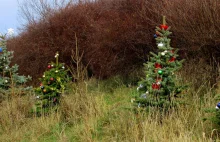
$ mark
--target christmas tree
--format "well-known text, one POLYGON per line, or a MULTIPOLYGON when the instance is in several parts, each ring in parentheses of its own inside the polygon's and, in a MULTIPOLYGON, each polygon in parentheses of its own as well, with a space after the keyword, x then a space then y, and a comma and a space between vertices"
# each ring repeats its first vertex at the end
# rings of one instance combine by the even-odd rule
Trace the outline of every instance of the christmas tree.
POLYGON ((38 113, 44 111, 42 112, 47 112, 49 109, 54 108, 60 103, 61 95, 64 91, 67 83, 70 79, 68 76, 68 70, 65 69, 64 63, 59 63, 58 60, 59 56, 58 51, 55 56, 56 60, 56 63, 52 62, 48 64, 48 70, 44 72, 43 77, 44 78, 40 78, 41 84, 40 82, 40 87, 36 88, 36 92, 37 96, 36 95, 37 102, 36 102, 34 111, 38 113))
POLYGON ((15 94, 16 91, 19 92, 22 92, 29 88, 29 87, 24 88, 23 85, 21 88, 20 86, 25 84, 28 80, 32 80, 30 76, 27 77, 18 75, 17 70, 18 72, 18 65, 16 64, 12 66, 11 65, 11 60, 13 57, 13 51, 9 51, 7 50, 6 41, 6 35, 1 35, 0 38, 0 94, 3 96, 0 96, 2 98, 6 97, 6 94, 15 94), (19 88, 19 91, 18 90, 19 88))
POLYGON ((168 108, 172 107, 175 103, 175 97, 177 97, 180 93, 184 87, 185 86, 178 86, 177 83, 177 77, 175 73, 177 71, 182 67, 182 64, 183 60, 179 61, 177 60, 178 54, 177 55, 178 49, 173 48, 170 44, 172 40, 167 37, 172 34, 171 33, 170 31, 170 27, 166 25, 165 16, 163 16, 163 24, 159 26, 161 27, 156 27, 156 33, 154 36, 158 49, 158 53, 156 54, 152 52, 150 52, 151 56, 149 61, 148 62, 144 64, 145 68, 146 78, 141 81, 140 80, 140 85, 137 89, 138 91, 142 93, 140 97, 136 98, 136 103, 137 103, 139 107, 151 107, 168 108))
MULTIPOLYGON (((214 123, 215 123, 219 126, 220 126, 220 101, 218 104, 217 102, 216 108, 215 115, 212 119, 214 123)), ((220 95, 216 96, 218 97, 218 100, 220 100, 220 95)), ((218 128, 219 128, 220 127, 218 127, 218 128)))
MULTIPOLYGON (((213 122, 215 125, 216 123, 216 127, 219 132, 220 132, 219 125, 220 127, 220 102, 218 102, 215 108, 213 108, 205 109, 206 112, 212 115, 209 115, 209 117, 203 119, 205 120, 209 120, 213 122)), ((215 100, 219 101, 220 99, 220 94, 218 94, 215 96, 215 100)))

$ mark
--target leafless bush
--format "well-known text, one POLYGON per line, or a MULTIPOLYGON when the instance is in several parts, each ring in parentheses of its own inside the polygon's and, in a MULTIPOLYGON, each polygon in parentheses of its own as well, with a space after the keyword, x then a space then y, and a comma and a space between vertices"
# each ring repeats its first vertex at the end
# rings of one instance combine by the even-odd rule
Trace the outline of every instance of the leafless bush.
MULTIPOLYGON (((20 70, 22 73, 29 74, 35 79, 45 70, 48 61, 51 61, 55 52, 58 51, 61 53, 61 60, 69 65, 71 60, 71 50, 75 51, 75 32, 78 38, 78 43, 80 47, 79 54, 83 53, 82 62, 85 66, 89 63, 88 69, 94 77, 105 78, 117 74, 129 74, 132 70, 141 66, 148 58, 148 51, 157 49, 153 38, 154 28, 161 23, 161 16, 166 15, 168 24, 172 27, 173 35, 169 38, 173 39, 172 46, 182 49, 180 54, 194 57, 198 56, 198 53, 203 53, 199 58, 209 58, 213 56, 219 59, 219 48, 220 44, 219 37, 220 30, 218 26, 220 23, 219 17, 220 9, 218 0, 196 0, 192 1, 186 0, 162 1, 144 0, 109 0, 81 1, 78 3, 69 2, 68 4, 64 5, 55 4, 55 0, 53 1, 55 5, 47 5, 48 0, 41 4, 39 0, 38 6, 27 6, 27 8, 33 8, 38 14, 40 18, 29 18, 30 22, 26 25, 21 34, 16 38, 9 42, 9 48, 15 51, 14 61, 20 65, 20 70)), ((32 12, 27 10, 25 16, 28 17, 32 12)), ((36 1, 31 1, 32 3, 36 1)))

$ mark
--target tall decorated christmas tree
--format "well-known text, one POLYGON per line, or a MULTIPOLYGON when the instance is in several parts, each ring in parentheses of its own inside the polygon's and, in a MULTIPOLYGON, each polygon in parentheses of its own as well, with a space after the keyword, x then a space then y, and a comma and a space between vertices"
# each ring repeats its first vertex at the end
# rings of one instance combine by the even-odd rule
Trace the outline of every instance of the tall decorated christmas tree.
POLYGON ((0 96, 2 99, 7 96, 5 95, 8 94, 14 94, 16 89, 17 91, 17 92, 21 92, 28 88, 27 86, 26 89, 23 85, 29 80, 31 80, 31 77, 29 76, 27 77, 18 75, 17 70, 18 72, 18 66, 17 64, 13 65, 11 65, 11 60, 13 57, 13 51, 9 51, 7 50, 6 41, 6 35, 1 35, 0 38, 0 96), (17 90, 18 88, 20 91, 17 90))
POLYGON ((68 75, 68 70, 65 69, 64 63, 59 63, 58 59, 59 57, 58 51, 55 56, 56 62, 52 62, 48 64, 48 70, 44 72, 43 76, 44 77, 40 78, 41 84, 40 82, 40 87, 36 88, 36 94, 37 94, 36 98, 37 100, 35 105, 34 112, 39 113, 44 112, 48 112, 49 108, 50 109, 56 108, 60 102, 61 96, 61 94, 63 94, 66 87, 66 85, 70 79, 68 75))
POLYGON ((154 36, 158 49, 158 53, 149 52, 151 56, 148 62, 144 64, 145 68, 146 78, 141 81, 140 80, 140 85, 137 89, 137 90, 142 93, 140 97, 136 98, 135 102, 137 103, 139 107, 151 107, 168 108, 172 107, 175 103, 175 98, 179 94, 180 94, 184 86, 178 86, 177 83, 177 79, 178 79, 175 73, 177 71, 182 67, 182 64, 183 60, 179 61, 177 58, 178 56, 177 51, 178 53, 178 49, 171 47, 170 42, 171 44, 171 38, 170 40, 168 36, 171 34, 170 30, 169 32, 170 28, 167 24, 166 26, 165 16, 163 16, 163 24, 158 27, 156 27, 156 33, 154 36))

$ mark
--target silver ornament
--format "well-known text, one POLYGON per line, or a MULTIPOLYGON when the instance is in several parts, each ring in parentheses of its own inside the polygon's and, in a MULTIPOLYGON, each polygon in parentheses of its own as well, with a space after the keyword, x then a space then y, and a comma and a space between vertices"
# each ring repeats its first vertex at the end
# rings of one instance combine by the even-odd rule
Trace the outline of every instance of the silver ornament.
POLYGON ((159 43, 158 46, 159 47, 163 47, 165 45, 163 43, 159 43))
POLYGON ((162 52, 161 55, 164 56, 165 54, 165 52, 162 52))

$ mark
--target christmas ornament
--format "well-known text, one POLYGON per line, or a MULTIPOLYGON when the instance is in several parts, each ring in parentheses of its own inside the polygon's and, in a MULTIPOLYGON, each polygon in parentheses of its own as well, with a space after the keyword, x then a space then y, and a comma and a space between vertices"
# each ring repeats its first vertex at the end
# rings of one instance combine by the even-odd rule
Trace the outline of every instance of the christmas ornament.
POLYGON ((48 91, 45 89, 42 91, 45 93, 48 91))
POLYGON ((216 105, 216 109, 220 109, 220 102, 216 105))
POLYGON ((141 106, 141 103, 138 103, 138 108, 142 107, 141 106))
POLYGON ((57 80, 58 82, 62 80, 61 79, 60 77, 57 77, 57 80))
POLYGON ((3 52, 3 48, 1 46, 0 49, 0 53, 3 52))
POLYGON ((162 52, 161 55, 163 56, 167 53, 164 52, 162 52))
POLYGON ((156 69, 161 68, 163 67, 158 63, 155 63, 155 68, 158 68, 156 69))
POLYGON ((41 97, 37 96, 35 97, 38 99, 41 97))
POLYGON ((158 89, 156 90, 160 89, 160 85, 159 85, 155 83, 152 84, 152 89, 158 89))
POLYGON ((44 78, 45 76, 46 75, 41 76, 44 78))
POLYGON ((5 80, 5 83, 8 83, 8 80, 5 80))
POLYGON ((55 80, 53 79, 55 78, 50 78, 51 81, 55 80))
POLYGON ((157 38, 157 34, 154 34, 154 38, 157 38))
POLYGON ((173 57, 168 61, 170 62, 174 62, 175 61, 175 57, 173 57))
POLYGON ((41 84, 40 82, 40 86, 43 86, 42 82, 41 84))
POLYGON ((165 45, 163 43, 159 43, 158 46, 159 47, 163 47, 165 45))
POLYGON ((162 83, 158 82, 155 84, 159 85, 162 83))
POLYGON ((137 86, 137 91, 138 91, 142 88, 144 87, 141 83, 138 88, 137 86))
POLYGON ((169 51, 165 50, 164 53, 167 53, 169 51))
POLYGON ((62 69, 65 69, 64 65, 63 67, 62 65, 62 69))
POLYGON ((176 93, 181 93, 182 90, 179 88, 176 90, 176 93))
POLYGON ((133 97, 131 100, 131 102, 132 104, 135 100, 133 97))
POLYGON ((168 26, 166 25, 160 25, 160 28, 166 30, 168 29, 168 26))
POLYGON ((57 73, 58 73, 58 70, 54 71, 57 73))
POLYGON ((44 89, 44 86, 39 87, 42 89, 44 89))
POLYGON ((54 67, 53 63, 51 66, 52 67, 54 67))
POLYGON ((53 67, 50 65, 48 65, 48 69, 51 69, 53 67))
POLYGON ((8 66, 6 66, 5 68, 7 71, 8 67, 8 66))
POLYGON ((139 97, 146 99, 147 98, 147 94, 145 93, 143 94, 139 97))
POLYGON ((162 70, 158 70, 158 74, 161 75, 163 74, 163 71, 162 70))
POLYGON ((56 59, 59 55, 57 52, 55 55, 55 57, 56 59))

